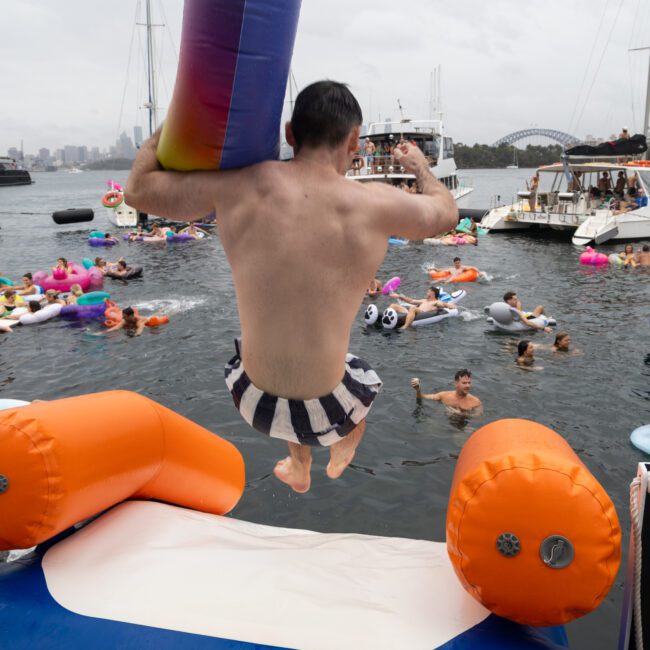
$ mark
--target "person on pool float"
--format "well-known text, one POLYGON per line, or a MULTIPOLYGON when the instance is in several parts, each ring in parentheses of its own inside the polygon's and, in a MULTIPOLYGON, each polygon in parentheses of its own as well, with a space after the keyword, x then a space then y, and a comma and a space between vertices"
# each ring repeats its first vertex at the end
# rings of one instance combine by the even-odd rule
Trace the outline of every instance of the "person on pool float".
MULTIPOLYGON (((41 304, 37 300, 33 300, 28 302, 27 306, 31 314, 35 313, 41 310, 42 308, 41 304)), ((17 315, 16 316, 15 312, 5 317, 7 319, 15 320, 19 320, 23 314, 17 315)))
POLYGON ((625 245, 623 252, 619 253, 619 257, 623 262, 623 267, 630 267, 634 268, 638 266, 637 257, 634 252, 633 245, 629 243, 625 245))
POLYGON ((195 239, 201 239, 210 235, 206 231, 198 227, 193 223, 186 227, 179 230, 178 231, 179 234, 187 234, 191 236, 195 239))
POLYGON ((62 271, 67 274, 72 273, 73 270, 71 265, 66 258, 62 257, 57 259, 57 265, 51 268, 53 274, 58 271, 62 271))
POLYGON ((66 301, 59 298, 59 292, 53 289, 48 289, 44 295, 44 299, 42 302, 41 300, 42 306, 46 306, 56 304, 66 305, 66 301))
POLYGON ((509 291, 503 295, 503 301, 518 311, 520 317, 520 321, 529 328, 550 333, 552 328, 534 323, 530 320, 538 317, 544 314, 544 307, 541 305, 536 306, 531 312, 524 312, 522 305, 515 292, 509 291))
POLYGON ((106 233, 104 237, 105 240, 114 242, 115 244, 119 244, 119 240, 115 237, 109 233, 106 233))
POLYGON ((525 339, 518 342, 517 349, 517 357, 516 362, 518 366, 529 368, 533 366, 535 361, 534 357, 535 345, 530 341, 525 339))
POLYGON ((130 267, 128 267, 126 262, 122 257, 117 263, 114 269, 110 271, 112 277, 124 278, 130 271, 130 267))
POLYGON ((117 324, 107 329, 104 333, 108 333, 117 330, 124 329, 130 332, 133 332, 135 336, 141 335, 144 330, 148 318, 139 316, 136 315, 132 307, 127 307, 122 310, 122 320, 117 324))
POLYGON ((36 286, 33 282, 33 278, 32 274, 28 272, 24 274, 21 285, 16 285, 12 287, 18 294, 22 296, 27 295, 35 295, 39 293, 39 292, 36 286))
POLYGON ((392 304, 389 306, 397 312, 406 314, 406 319, 404 325, 398 329, 402 330, 410 328, 416 316, 420 313, 424 313, 441 309, 449 309, 450 305, 439 300, 440 288, 431 284, 424 299, 416 299, 392 292, 388 295, 393 298, 396 298, 404 302, 410 303, 412 306, 408 308, 401 304, 397 303, 392 304))
POLYGON ((454 375, 455 387, 454 391, 444 391, 435 393, 427 394, 421 392, 421 386, 419 378, 412 378, 410 382, 411 386, 416 390, 416 399, 425 399, 437 401, 441 401, 445 406, 462 411, 466 413, 479 414, 482 410, 482 404, 479 398, 469 393, 472 385, 471 372, 466 369, 461 369, 454 375))
POLYGON ((453 265, 454 266, 442 269, 434 268, 430 270, 443 273, 449 273, 451 278, 456 277, 465 271, 474 270, 478 273, 481 274, 477 267, 469 266, 463 266, 461 262, 461 258, 455 257, 453 260, 453 265))
POLYGON ((70 292, 66 299, 66 304, 70 305, 71 304, 76 304, 79 297, 83 296, 83 292, 79 284, 73 284, 70 288, 70 292))
POLYGON ((395 148, 396 162, 416 177, 421 193, 414 196, 382 183, 351 183, 344 177, 358 148, 362 115, 359 103, 344 84, 326 80, 309 85, 298 95, 285 137, 296 153, 291 162, 268 161, 239 169, 189 172, 163 171, 156 158, 159 131, 140 148, 127 183, 126 202, 138 209, 172 219, 198 219, 215 210, 219 217, 219 234, 232 269, 241 323, 242 345, 225 368, 226 383, 244 420, 266 435, 288 441, 290 455, 274 467, 275 476, 299 493, 309 491, 312 446, 328 446, 331 453, 326 475, 336 480, 351 462, 364 433, 366 417, 382 383, 370 365, 347 352, 351 329, 369 284, 384 258, 391 233, 415 240, 456 227, 458 210, 449 190, 432 175, 423 152, 408 142, 395 148), (320 299, 306 310, 304 296, 316 294, 320 299))
POLYGON ((116 269, 119 261, 123 261, 124 258, 120 258, 117 262, 107 262, 104 258, 96 257, 95 260, 95 265, 100 271, 104 275, 109 272, 114 272, 116 269))
POLYGON ((0 298, 0 317, 7 312, 12 312, 16 307, 25 307, 25 300, 19 295, 18 295, 14 289, 5 289, 2 296, 0 298))

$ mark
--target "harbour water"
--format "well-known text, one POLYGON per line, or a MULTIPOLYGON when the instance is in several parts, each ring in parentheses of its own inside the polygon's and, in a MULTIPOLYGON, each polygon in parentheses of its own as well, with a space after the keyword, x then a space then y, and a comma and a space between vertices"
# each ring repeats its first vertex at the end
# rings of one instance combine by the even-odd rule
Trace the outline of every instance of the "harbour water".
MULTIPOLYGON (((153 245, 123 243, 112 249, 89 248, 86 237, 91 229, 111 229, 99 203, 109 173, 87 172, 82 174, 34 173, 35 185, 2 189, 0 212, 0 274, 19 279, 23 272, 49 268, 60 255, 77 262, 99 254, 144 266, 144 277, 125 283, 108 280, 105 288, 121 306, 134 305, 146 314, 160 309, 171 316, 170 324, 132 339, 121 332, 99 337, 86 330, 90 326, 53 321, 0 336, 0 398, 53 399, 89 392, 121 388, 143 393, 231 440, 243 452, 247 468, 247 490, 232 516, 254 522, 331 532, 350 532, 444 540, 446 504, 455 461, 466 438, 480 425, 503 417, 532 418, 562 434, 611 495, 621 520, 626 550, 629 537, 628 486, 643 455, 629 444, 629 432, 650 420, 650 299, 648 271, 581 268, 578 250, 568 242, 513 234, 482 237, 478 247, 435 247, 419 244, 390 248, 378 276, 384 280, 399 274, 402 293, 421 298, 428 283, 425 265, 449 266, 454 255, 488 273, 491 281, 466 285, 465 315, 426 328, 393 334, 364 328, 361 304, 349 348, 369 361, 384 380, 384 389, 369 417, 367 433, 351 468, 335 483, 324 477, 325 453, 316 454, 311 492, 298 496, 274 478, 271 469, 286 447, 250 430, 237 413, 223 381, 223 364, 232 356, 238 321, 231 275, 217 236, 201 242, 153 245), (498 301, 506 290, 516 290, 527 309, 541 303, 571 335, 580 355, 562 357, 541 351, 537 354, 538 371, 525 372, 514 365, 516 337, 489 331, 482 306, 498 301), (473 392, 484 401, 484 415, 468 422, 450 419, 438 402, 417 403, 408 379, 419 376, 425 393, 452 388, 454 371, 467 367, 473 372, 473 392), (70 207, 95 207, 97 215, 93 223, 56 227, 48 213, 70 207)), ((599 610, 568 626, 573 648, 613 648, 616 644, 624 575, 622 569, 611 593, 599 610)), ((464 171, 475 187, 468 207, 486 207, 495 193, 508 202, 531 170, 464 171)), ((553 335, 533 334, 534 343, 552 344, 553 335)), ((111 178, 124 183, 126 172, 116 172, 111 178)))

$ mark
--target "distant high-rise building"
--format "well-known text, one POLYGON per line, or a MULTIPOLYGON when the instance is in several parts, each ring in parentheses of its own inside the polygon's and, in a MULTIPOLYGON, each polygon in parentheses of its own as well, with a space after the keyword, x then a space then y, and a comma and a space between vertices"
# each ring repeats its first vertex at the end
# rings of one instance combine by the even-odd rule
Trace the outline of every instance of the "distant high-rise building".
POLYGON ((21 153, 16 147, 12 147, 8 149, 8 156, 13 159, 17 161, 21 161, 21 153))
POLYGON ((78 146, 78 162, 87 162, 88 158, 88 150, 86 146, 82 146, 78 146))
POLYGON ((133 130, 134 140, 134 141, 136 148, 139 148, 143 141, 143 134, 142 127, 140 126, 134 126, 133 130))
POLYGON ((88 157, 89 162, 95 162, 99 161, 101 157, 99 147, 96 146, 91 148, 88 157))
POLYGON ((71 145, 65 145, 64 148, 64 162, 67 164, 73 164, 79 161, 79 147, 71 145))
POLYGON ((116 142, 116 157, 119 158, 134 159, 136 152, 135 148, 131 139, 124 130, 119 137, 116 142))
POLYGON ((55 160, 59 163, 64 162, 65 159, 64 154, 64 150, 62 149, 56 149, 54 155, 55 160))
POLYGON ((50 150, 47 148, 41 148, 38 153, 38 157, 44 164, 48 164, 50 162, 51 158, 50 150))

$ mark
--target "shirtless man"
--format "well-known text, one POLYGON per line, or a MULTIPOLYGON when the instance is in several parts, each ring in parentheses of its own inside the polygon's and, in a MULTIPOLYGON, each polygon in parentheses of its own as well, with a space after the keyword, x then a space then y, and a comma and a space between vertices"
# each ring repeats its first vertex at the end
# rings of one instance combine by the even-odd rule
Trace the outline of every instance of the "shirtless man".
POLYGON ((650 245, 644 244, 641 251, 637 252, 637 262, 639 266, 644 267, 650 267, 650 245))
POLYGON ((133 332, 137 336, 141 335, 144 330, 146 323, 148 319, 145 317, 136 316, 132 307, 127 307, 122 310, 122 320, 117 324, 107 329, 103 334, 122 329, 133 332))
POLYGON ((519 312, 520 319, 523 324, 532 329, 540 330, 549 333, 552 331, 550 327, 533 323, 531 319, 536 318, 544 314, 544 307, 541 305, 536 306, 531 312, 524 312, 522 305, 515 292, 509 291, 504 294, 503 301, 515 309, 519 312))
POLYGON ((453 260, 453 266, 448 268, 441 269, 435 268, 431 270, 441 272, 446 272, 450 274, 451 278, 455 277, 464 272, 468 270, 475 270, 477 273, 481 272, 475 267, 467 266, 463 266, 459 257, 455 257, 453 260))
POLYGON ((138 209, 173 219, 199 219, 214 211, 219 215, 219 234, 232 269, 241 324, 242 346, 226 367, 226 383, 243 418, 260 432, 288 441, 290 456, 276 465, 274 475, 300 493, 310 489, 311 446, 330 446, 330 460, 326 473, 332 480, 339 477, 351 461, 365 429, 365 418, 382 382, 368 364, 347 353, 351 328, 367 289, 386 253, 390 234, 416 239, 456 227, 459 212, 450 193, 431 173, 421 150, 405 143, 396 153, 400 165, 415 175, 422 194, 411 195, 380 183, 352 183, 343 177, 358 149, 362 111, 346 85, 326 80, 306 87, 298 96, 291 121, 286 128, 287 142, 294 147, 295 158, 288 162, 267 161, 241 169, 182 173, 163 171, 155 158, 159 133, 141 147, 127 184, 126 201, 138 209), (305 308, 307 295, 319 295, 319 301, 305 308))
POLYGON ((411 385, 416 391, 416 398, 440 401, 447 407, 460 410, 474 414, 479 414, 482 409, 482 404, 479 398, 470 394, 471 384, 472 386, 471 373, 468 369, 462 369, 457 372, 454 377, 455 383, 455 390, 451 391, 445 391, 429 394, 425 394, 421 392, 420 380, 416 378, 411 379, 411 385))
POLYGON ((416 299, 392 292, 388 295, 393 298, 396 298, 404 302, 411 303, 412 307, 408 308, 398 303, 393 303, 389 307, 400 313, 406 313, 406 319, 403 326, 398 329, 403 330, 409 328, 418 314, 439 309, 449 309, 450 305, 439 300, 440 288, 431 284, 424 299, 416 299))

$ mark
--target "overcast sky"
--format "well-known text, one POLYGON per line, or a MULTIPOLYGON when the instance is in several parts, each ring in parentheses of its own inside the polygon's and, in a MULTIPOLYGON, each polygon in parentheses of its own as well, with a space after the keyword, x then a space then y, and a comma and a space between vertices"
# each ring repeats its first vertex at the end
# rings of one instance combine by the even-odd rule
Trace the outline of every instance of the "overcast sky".
MULTIPOLYGON (((431 0, 371 1, 303 0, 292 70, 299 88, 323 77, 348 82, 361 103, 366 121, 399 117, 398 97, 407 118, 428 118, 430 72, 438 65, 442 65, 442 100, 446 130, 459 143, 489 143, 510 132, 531 126, 563 130, 583 138, 587 133, 607 137, 627 124, 634 133, 642 129, 649 52, 628 53, 628 48, 650 46, 650 2, 646 0, 550 0, 530 2, 511 0, 458 0, 454 3, 431 0)), ((108 147, 122 129, 132 136, 132 126, 145 123, 144 103, 144 28, 134 28, 139 0, 18 0, 3 2, 0 29, 0 155, 23 140, 25 153, 35 153, 39 147, 58 148, 67 144, 108 147)), ((167 26, 156 30, 161 107, 167 107, 174 82, 182 19, 182 0, 152 0, 156 19, 167 26)))

